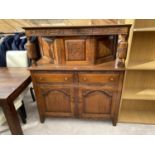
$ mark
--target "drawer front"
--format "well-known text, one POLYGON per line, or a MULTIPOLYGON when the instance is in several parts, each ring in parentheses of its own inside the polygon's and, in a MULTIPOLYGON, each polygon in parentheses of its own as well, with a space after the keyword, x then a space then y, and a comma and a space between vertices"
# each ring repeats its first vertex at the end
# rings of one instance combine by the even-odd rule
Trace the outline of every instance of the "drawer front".
POLYGON ((110 83, 114 84, 118 82, 119 80, 119 74, 81 74, 83 73, 79 74, 79 83, 110 83))
POLYGON ((73 81, 73 75, 71 74, 36 74, 34 75, 35 79, 35 82, 44 83, 49 82, 52 83, 50 82, 57 83, 72 83, 73 81))

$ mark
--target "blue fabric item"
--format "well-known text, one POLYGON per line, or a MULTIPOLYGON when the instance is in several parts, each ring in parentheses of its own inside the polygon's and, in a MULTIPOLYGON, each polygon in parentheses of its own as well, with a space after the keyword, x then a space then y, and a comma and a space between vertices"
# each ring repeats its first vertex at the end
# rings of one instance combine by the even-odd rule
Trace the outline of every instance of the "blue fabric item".
POLYGON ((20 38, 19 34, 15 34, 13 43, 12 44, 12 49, 15 50, 20 50, 18 49, 20 38))
POLYGON ((19 46, 19 50, 26 50, 25 47, 25 43, 26 45, 27 40, 28 39, 24 38, 23 39, 22 38, 19 46))
MULTIPOLYGON (((22 41, 21 37, 25 35, 24 33, 17 33, 14 35, 14 39, 12 45, 12 50, 21 50, 20 47, 21 41, 22 41)), ((22 48, 22 50, 23 50, 23 49, 22 48)))
POLYGON ((14 39, 14 36, 8 36, 3 40, 5 41, 3 41, 5 45, 7 50, 11 50, 12 49, 11 45, 14 39))
POLYGON ((14 37, 12 36, 8 36, 6 37, 5 37, 3 41, 0 45, 0 67, 6 67, 6 52, 7 50, 11 50, 11 45, 13 41, 14 37))
MULTIPOLYGON (((16 33, 14 36, 10 35, 11 36, 7 36, 5 37, 0 45, 0 67, 6 67, 6 51, 11 50, 25 50, 25 45, 27 41, 27 39, 25 38, 21 38, 21 37, 26 35, 23 33, 16 33)), ((31 42, 36 43, 37 43, 37 37, 31 37, 30 40, 31 42)))

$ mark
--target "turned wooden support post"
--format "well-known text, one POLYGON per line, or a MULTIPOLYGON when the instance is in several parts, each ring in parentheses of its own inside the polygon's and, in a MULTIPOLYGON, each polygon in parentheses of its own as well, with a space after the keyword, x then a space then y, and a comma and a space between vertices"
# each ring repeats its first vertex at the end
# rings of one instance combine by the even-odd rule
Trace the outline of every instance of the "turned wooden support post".
POLYGON ((32 66, 36 66, 37 65, 36 62, 37 57, 37 53, 36 49, 35 44, 30 42, 30 37, 27 37, 27 39, 26 48, 28 52, 28 56, 32 61, 32 66))
POLYGON ((127 40, 127 35, 119 35, 118 43, 116 57, 116 62, 115 66, 116 68, 119 67, 125 67, 125 61, 127 53, 127 49, 128 45, 127 40))

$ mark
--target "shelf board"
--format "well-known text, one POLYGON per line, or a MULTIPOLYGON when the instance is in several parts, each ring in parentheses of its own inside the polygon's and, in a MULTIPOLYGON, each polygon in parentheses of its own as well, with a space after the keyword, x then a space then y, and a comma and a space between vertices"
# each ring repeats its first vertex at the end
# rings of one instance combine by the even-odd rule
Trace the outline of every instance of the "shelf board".
POLYGON ((139 89, 129 88, 131 89, 126 89, 123 94, 122 99, 135 100, 155 100, 155 89, 139 89))
POLYGON ((119 122, 134 123, 153 124, 155 124, 155 103, 154 101, 138 100, 122 100, 121 109, 119 115, 119 122))
POLYGON ((134 32, 144 32, 155 31, 155 27, 149 27, 147 28, 136 28, 135 27, 134 32))
POLYGON ((134 110, 125 110, 121 111, 119 118, 119 122, 126 123, 135 123, 150 124, 155 124, 155 110, 144 110, 146 109, 142 110, 136 110, 132 109, 134 110))
POLYGON ((138 70, 155 70, 155 60, 153 61, 145 61, 147 60, 143 61, 131 62, 133 63, 129 65, 125 68, 127 69, 138 70))
MULTIPOLYGON (((61 70, 61 71, 64 70, 68 71, 77 70, 89 71, 93 70, 102 71, 104 70, 107 71, 111 70, 110 71, 112 70, 123 71, 126 69, 124 67, 120 67, 116 68, 115 65, 115 61, 108 61, 110 62, 101 63, 103 64, 89 65, 91 64, 83 65, 78 65, 80 64, 74 65, 66 65, 50 64, 44 64, 30 67, 29 70, 58 70, 56 71, 61 70)), ((37 63, 39 63, 38 61, 37 63)))

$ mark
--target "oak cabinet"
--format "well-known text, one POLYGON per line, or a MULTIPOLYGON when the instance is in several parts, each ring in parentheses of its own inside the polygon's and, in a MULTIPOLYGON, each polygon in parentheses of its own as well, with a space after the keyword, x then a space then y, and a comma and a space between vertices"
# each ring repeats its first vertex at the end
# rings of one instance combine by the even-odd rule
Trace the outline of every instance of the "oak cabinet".
POLYGON ((32 27, 24 28, 28 39, 27 48, 29 57, 32 61, 32 66, 29 68, 30 70, 36 96, 39 113, 41 122, 44 122, 45 118, 50 116, 53 117, 73 117, 80 118, 103 119, 110 119, 113 121, 113 125, 116 125, 120 99, 122 89, 122 85, 125 67, 125 61, 127 49, 127 42, 130 25, 108 25, 104 26, 88 26, 42 27, 32 27), (35 35, 38 39, 38 45, 31 43, 29 38, 35 35))

